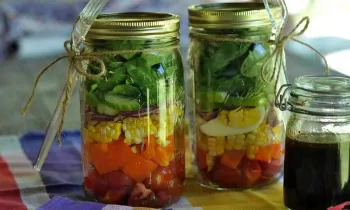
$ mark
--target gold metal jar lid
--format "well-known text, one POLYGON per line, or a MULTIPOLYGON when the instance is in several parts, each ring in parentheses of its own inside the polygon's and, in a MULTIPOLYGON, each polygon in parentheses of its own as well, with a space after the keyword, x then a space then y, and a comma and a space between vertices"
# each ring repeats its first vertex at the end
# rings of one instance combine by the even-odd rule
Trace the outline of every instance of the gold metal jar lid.
MULTIPOLYGON (((191 27, 199 28, 218 29, 245 28, 248 27, 258 27, 271 25, 271 21, 268 13, 265 8, 263 3, 215 3, 213 4, 207 4, 190 6, 188 9, 189 15, 189 22, 191 27)), ((270 9, 273 16, 276 21, 282 19, 282 9, 278 5, 274 5, 270 4, 270 9)))
POLYGON ((118 39, 155 39, 167 37, 179 37, 180 21, 179 16, 173 14, 165 13, 137 12, 130 12, 126 13, 121 13, 103 14, 98 16, 92 25, 85 39, 101 39, 105 40, 118 39))

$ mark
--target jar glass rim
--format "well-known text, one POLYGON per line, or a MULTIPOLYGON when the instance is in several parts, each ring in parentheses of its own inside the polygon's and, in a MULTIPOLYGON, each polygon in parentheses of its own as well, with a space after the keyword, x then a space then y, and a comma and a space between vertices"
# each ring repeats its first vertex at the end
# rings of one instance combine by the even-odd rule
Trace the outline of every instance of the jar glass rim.
MULTIPOLYGON (((284 85, 285 89, 283 94, 276 97, 280 97, 280 102, 276 101, 276 106, 283 110, 288 110, 297 113, 301 113, 318 116, 341 116, 350 115, 350 77, 345 76, 323 75, 307 75, 296 78, 294 84, 290 85, 284 85), (288 90, 289 94, 285 94, 288 90)), ((281 92, 281 88, 279 92, 281 92)))
POLYGON ((303 76, 296 78, 294 84, 291 91, 297 94, 299 89, 304 92, 310 92, 310 94, 321 94, 332 95, 337 96, 337 95, 345 97, 350 97, 350 77, 344 76, 338 76, 316 75, 305 75, 307 76, 303 76))

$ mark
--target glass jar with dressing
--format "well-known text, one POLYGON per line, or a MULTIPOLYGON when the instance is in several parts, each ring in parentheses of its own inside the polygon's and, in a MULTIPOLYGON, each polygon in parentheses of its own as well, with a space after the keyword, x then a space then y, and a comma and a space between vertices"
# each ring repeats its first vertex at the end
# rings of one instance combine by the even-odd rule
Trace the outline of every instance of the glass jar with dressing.
POLYGON ((303 76, 296 79, 293 85, 285 85, 286 89, 282 89, 278 95, 281 95, 281 100, 277 101, 277 106, 284 110, 291 112, 286 131, 285 153, 284 176, 284 205, 290 209, 326 209, 349 200, 350 196, 350 87, 350 78, 338 76, 303 76))

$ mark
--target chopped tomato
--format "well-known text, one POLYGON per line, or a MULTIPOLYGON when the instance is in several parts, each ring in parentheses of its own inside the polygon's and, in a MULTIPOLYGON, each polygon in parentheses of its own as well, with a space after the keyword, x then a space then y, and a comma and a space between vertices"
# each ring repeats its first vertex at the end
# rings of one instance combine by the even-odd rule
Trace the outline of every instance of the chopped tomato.
POLYGON ((108 204, 118 204, 123 203, 124 199, 125 201, 127 197, 129 192, 129 189, 125 188, 121 188, 121 189, 110 191, 107 192, 105 196, 99 199, 100 202, 108 204))
POLYGON ((207 156, 206 152, 199 148, 197 148, 197 152, 196 159, 197 165, 199 169, 203 169, 207 168, 206 160, 206 156, 207 156))
POLYGON ((99 175, 95 169, 91 170, 87 175, 87 176, 84 177, 84 185, 85 189, 89 190, 95 193, 96 189, 96 181, 99 175))
POLYGON ((127 190, 131 190, 134 184, 133 180, 131 179, 122 172, 120 170, 112 172, 107 174, 101 175, 98 174, 96 170, 92 170, 84 180, 84 186, 89 190, 91 190, 94 195, 101 198, 105 198, 107 192, 110 191, 110 193, 118 193, 124 190, 129 191, 127 190))
POLYGON ((260 165, 258 161, 254 160, 252 160, 244 159, 243 165, 242 168, 244 176, 245 181, 244 184, 246 187, 250 186, 256 182, 260 179, 262 174, 262 170, 260 165))
POLYGON ((157 164, 152 161, 145 158, 140 155, 135 155, 126 166, 122 169, 124 173, 128 175, 130 177, 135 181, 137 182, 141 182, 151 175, 151 173, 157 168, 157 164))
POLYGON ((267 163, 268 162, 261 162, 261 164, 263 172, 262 174, 263 178, 268 179, 269 179, 276 176, 277 174, 281 173, 282 167, 283 167, 282 162, 281 160, 271 160, 271 161, 267 163))
POLYGON ((110 172, 115 171, 125 166, 135 155, 135 154, 128 145, 124 143, 122 139, 108 143, 86 143, 84 146, 86 150, 89 161, 94 165, 97 170, 99 174, 105 174, 110 172))
POLYGON ((185 162, 182 160, 178 160, 176 161, 177 160, 173 161, 172 162, 170 165, 171 170, 172 168, 174 175, 175 173, 175 178, 182 182, 185 180, 185 162))
POLYGON ((152 191, 157 191, 166 189, 169 187, 168 184, 170 181, 174 179, 174 175, 172 170, 170 169, 172 168, 164 167, 158 167, 157 169, 153 171, 149 177, 143 182, 147 188, 154 190, 152 191))
POLYGON ((167 190, 166 191, 168 194, 174 197, 179 197, 183 194, 184 190, 184 183, 182 182, 177 179, 172 179, 174 180, 169 181, 167 190))
POLYGON ((154 192, 153 192, 149 189, 146 188, 144 184, 138 182, 132 191, 132 192, 128 200, 128 204, 129 206, 140 207, 153 207, 157 206, 157 202, 158 202, 157 198, 154 192))
POLYGON ((245 151, 243 150, 230 150, 232 151, 225 152, 223 156, 221 158, 221 164, 222 164, 233 169, 236 169, 239 164, 243 158, 245 154, 245 151))
POLYGON ((124 173, 122 171, 118 170, 101 176, 101 179, 104 179, 107 184, 108 182, 108 185, 109 189, 114 190, 122 188, 132 188, 135 183, 133 180, 124 173))
POLYGON ((225 165, 218 163, 220 164, 215 164, 215 165, 212 171, 212 181, 216 184, 223 188, 232 188, 241 186, 242 181, 241 172, 241 171, 237 169, 233 169, 225 165))

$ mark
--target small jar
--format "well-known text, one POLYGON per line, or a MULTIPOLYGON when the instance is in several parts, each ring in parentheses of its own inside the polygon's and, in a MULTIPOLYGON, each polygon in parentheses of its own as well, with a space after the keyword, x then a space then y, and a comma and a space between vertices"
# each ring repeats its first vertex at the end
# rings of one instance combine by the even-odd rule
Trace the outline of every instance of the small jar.
MULTIPOLYGON (((179 16, 161 13, 118 13, 100 15, 94 22, 84 42, 86 53, 92 53, 102 59, 107 69, 107 74, 97 79, 86 78, 81 82, 82 128, 83 139, 82 147, 83 155, 84 187, 87 194, 98 201, 104 203, 157 208, 165 207, 175 202, 180 198, 184 188, 185 173, 184 136, 184 84, 182 60, 178 49, 179 39, 179 16)), ((93 60, 86 64, 87 72, 92 73, 97 73, 101 71, 101 65, 93 60)))
POLYGON ((303 76, 296 79, 293 85, 285 86, 287 87, 281 97, 281 101, 277 101, 277 105, 283 110, 286 110, 291 112, 286 131, 284 174, 284 205, 290 209, 326 209, 349 200, 350 196, 350 87, 350 77, 316 76, 303 76))
MULTIPOLYGON (((265 186, 273 183, 281 177, 283 168, 284 124, 281 111, 274 106, 276 82, 278 87, 286 82, 285 74, 275 63, 276 57, 271 57, 274 47, 267 43, 279 36, 279 28, 273 27, 263 3, 219 3, 194 6, 189 8, 189 16, 191 39, 189 54, 190 65, 194 78, 196 146, 196 161, 199 181, 202 186, 218 189, 247 188, 253 188, 265 186), (272 75, 280 70, 279 77, 272 75), (266 69, 261 70, 265 62, 267 62, 266 69), (246 43, 241 39, 250 40, 246 43)), ((280 7, 271 5, 271 11, 278 24, 282 23, 282 13, 280 7)))

